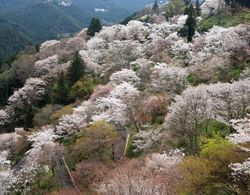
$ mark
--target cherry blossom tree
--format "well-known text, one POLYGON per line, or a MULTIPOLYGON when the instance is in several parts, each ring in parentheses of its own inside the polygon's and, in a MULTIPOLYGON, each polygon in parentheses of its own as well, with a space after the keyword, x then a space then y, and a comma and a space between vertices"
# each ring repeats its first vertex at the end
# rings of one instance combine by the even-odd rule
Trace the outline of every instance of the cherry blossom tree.
POLYGON ((41 44, 40 49, 41 50, 45 50, 52 46, 53 46, 59 43, 59 41, 57 40, 50 40, 48 41, 47 41, 41 44))
POLYGON ((249 91, 250 93, 250 80, 246 79, 245 80, 241 80, 236 82, 231 83, 233 84, 225 83, 221 83, 210 85, 207 88, 211 98, 214 109, 214 112, 217 118, 228 123, 232 119, 237 119, 245 117, 246 113, 246 109, 250 102, 249 91))
POLYGON ((133 70, 125 69, 120 70, 122 71, 115 72, 115 73, 111 75, 110 80, 110 82, 116 84, 114 85, 118 85, 124 82, 130 83, 134 85, 138 84, 140 81, 140 79, 133 70))
POLYGON ((250 142, 250 116, 249 114, 246 118, 242 119, 232 120, 230 121, 232 126, 236 131, 236 133, 230 134, 228 138, 229 138, 230 141, 236 144, 245 143, 250 142))
POLYGON ((12 132, 14 133, 6 133, 0 134, 0 150, 3 150, 7 148, 10 149, 12 149, 15 145, 19 137, 18 133, 16 132, 12 132))
POLYGON ((35 179, 37 175, 38 170, 41 168, 38 163, 31 158, 27 158, 26 160, 26 164, 23 166, 21 168, 18 172, 13 171, 9 174, 12 176, 10 176, 11 178, 8 185, 7 192, 22 193, 26 193, 30 191, 31 190, 31 186, 35 179))
POLYGON ((205 1, 201 6, 201 11, 203 15, 209 15, 218 13, 225 5, 225 1, 223 0, 205 0, 205 1))
POLYGON ((163 64, 157 64, 154 68, 151 76, 152 80, 152 85, 153 89, 158 90, 166 90, 170 92, 179 93, 186 88, 186 78, 188 74, 186 69, 178 67, 172 67, 166 64, 162 63, 163 64))
POLYGON ((108 90, 106 93, 106 87, 104 93, 94 95, 91 100, 84 102, 79 107, 75 108, 73 114, 69 115, 65 115, 60 118, 59 123, 56 128, 57 134, 62 135, 69 135, 85 127, 90 123, 94 121, 104 120, 108 122, 113 122, 116 124, 124 124, 128 119, 128 109, 132 109, 134 101, 135 101, 139 94, 138 90, 129 83, 123 82, 122 84, 118 85, 113 88, 112 85, 107 85, 112 87, 110 89, 108 86, 108 90))
POLYGON ((205 40, 204 51, 206 52, 219 54, 217 53, 224 53, 225 51, 229 51, 235 48, 240 48, 245 45, 247 45, 245 37, 244 32, 247 32, 248 27, 243 25, 240 25, 235 27, 225 28, 217 26, 213 27, 210 31, 205 34, 205 40))
POLYGON ((4 125, 7 121, 7 120, 9 117, 6 111, 4 110, 0 110, 0 125, 4 125))
POLYGON ((102 38, 96 37, 91 38, 87 43, 87 46, 88 50, 96 50, 108 48, 106 47, 108 46, 106 41, 102 38))
POLYGON ((10 169, 11 161, 8 160, 9 155, 9 151, 5 150, 1 151, 0 152, 0 168, 1 166, 0 173, 0 192, 2 193, 6 193, 10 184, 9 181, 10 181, 12 177, 12 173, 10 169))
POLYGON ((106 174, 103 181, 98 185, 97 190, 99 193, 108 194, 123 194, 127 195, 132 194, 137 194, 148 195, 155 194, 159 195, 168 194, 172 194, 175 192, 174 188, 176 184, 181 177, 179 172, 177 166, 181 161, 183 157, 182 153, 176 150, 177 151, 172 151, 168 154, 157 154, 155 153, 150 156, 147 156, 144 161, 140 160, 132 160, 123 164, 106 174))
POLYGON ((192 50, 193 44, 191 43, 186 43, 183 39, 179 39, 179 40, 174 42, 172 46, 171 44, 171 50, 172 54, 178 57, 183 56, 191 57, 190 56, 192 50))
POLYGON ((32 142, 32 144, 31 149, 26 152, 22 159, 18 162, 20 168, 13 167, 12 169, 8 170, 8 176, 9 180, 6 188, 7 192, 21 193, 25 193, 30 191, 32 186, 32 183, 35 181, 38 171, 44 169, 41 165, 39 161, 39 158, 42 153, 45 146, 54 143, 55 139, 59 138, 58 137, 54 132, 54 128, 51 126, 43 126, 40 131, 32 133, 32 134, 27 137, 28 141, 32 142))
POLYGON ((55 134, 54 129, 52 126, 43 126, 39 132, 35 132, 28 136, 28 141, 32 142, 32 149, 28 152, 30 156, 31 155, 36 155, 44 148, 42 147, 48 144, 54 143, 54 141, 59 137, 55 134))
POLYGON ((8 105, 12 106, 19 109, 23 109, 26 104, 31 104, 38 100, 40 100, 45 93, 45 89, 46 83, 45 81, 39 78, 31 78, 27 80, 23 88, 20 89, 14 92, 14 93, 8 100, 8 105))
MULTIPOLYGON (((192 51, 192 58, 189 63, 198 67, 200 67, 205 71, 209 68, 213 71, 218 67, 213 64, 218 62, 220 68, 223 64, 223 68, 224 66, 230 63, 230 59, 226 56, 230 56, 229 54, 234 52, 239 51, 245 50, 248 46, 247 42, 245 41, 249 39, 248 30, 249 32, 249 27, 245 25, 239 25, 234 27, 226 28, 215 26, 206 33, 198 36, 194 39, 194 43, 192 51), (218 56, 220 57, 218 60, 218 56), (205 66, 209 66, 208 68, 205 66)), ((207 73, 201 73, 205 75, 207 73)))
POLYGON ((141 42, 147 41, 146 40, 149 33, 149 29, 141 22, 139 21, 133 20, 131 21, 130 21, 127 25, 125 29, 126 34, 126 38, 130 40, 137 40, 141 42))
POLYGON ((133 69, 137 74, 139 78, 140 76, 141 81, 141 85, 145 85, 150 81, 150 77, 154 63, 151 61, 144 58, 141 58, 137 59, 137 60, 130 63, 130 69, 133 69))
POLYGON ((66 71, 70 64, 70 61, 69 61, 65 63, 59 63, 59 59, 57 54, 54 55, 49 57, 42 60, 36 61, 35 66, 35 76, 40 77, 44 76, 49 77, 51 76, 54 77, 59 73, 63 71, 66 71))
POLYGON ((26 82, 23 88, 19 89, 20 90, 15 91, 13 95, 9 97, 7 104, 8 102, 8 104, 5 109, 0 111, 0 124, 3 125, 6 123, 10 123, 15 121, 18 120, 18 115, 25 109, 26 109, 34 104, 38 101, 42 99, 45 93, 45 89, 46 83, 45 81, 39 78, 29 78, 26 82))
POLYGON ((106 85, 98 85, 95 89, 93 93, 90 98, 90 100, 94 101, 95 100, 99 98, 104 97, 110 94, 111 90, 112 91, 114 87, 112 84, 108 84, 106 85))
POLYGON ((194 146, 197 147, 197 143, 197 139, 199 135, 198 126, 199 123, 204 123, 206 129, 211 119, 216 119, 225 123, 228 123, 231 119, 244 117, 246 114, 246 108, 250 102, 249 95, 250 85, 249 80, 242 80, 231 84, 227 83, 222 83, 207 85, 200 85, 197 87, 191 87, 185 90, 182 95, 175 98, 175 103, 171 106, 169 114, 166 116, 165 121, 166 128, 173 131, 174 134, 182 137, 180 138, 186 138, 182 135, 187 135, 190 144, 196 143, 194 146))
POLYGON ((113 122, 117 124, 125 124, 127 120, 126 114, 126 110, 127 106, 125 105, 121 99, 113 97, 104 97, 100 99, 97 99, 97 106, 98 112, 91 118, 95 121, 104 120, 108 122, 113 122))
MULTIPOLYGON (((239 148, 245 152, 249 155, 250 150, 247 144, 250 143, 250 115, 247 115, 247 117, 242 119, 231 120, 231 125, 236 131, 236 133, 233 133, 228 136, 228 138, 232 143, 237 144, 238 144, 239 148)), ((242 162, 238 163, 233 163, 228 166, 232 169, 232 175, 235 181, 235 182, 239 188, 248 188, 248 182, 250 178, 250 158, 248 158, 242 162)))
POLYGON ((132 109, 134 101, 135 101, 139 94, 138 90, 132 85, 126 82, 123 82, 123 83, 117 86, 111 91, 109 96, 97 99, 97 106, 96 104, 97 111, 93 118, 94 121, 99 120, 106 120, 107 122, 111 122, 111 121, 118 124, 124 124, 128 119, 128 112, 132 110, 129 109, 132 109))
POLYGON ((132 151, 136 153, 139 152, 146 152, 151 151, 158 147, 159 142, 160 143, 162 136, 159 130, 157 129, 155 130, 153 130, 141 131, 133 136, 133 144, 134 150, 132 151))
MULTIPOLYGON (((43 153, 44 147, 50 143, 52 143, 52 138, 50 137, 51 133, 47 131, 47 132, 46 131, 47 138, 46 137, 45 135, 41 135, 40 132, 38 134, 37 132, 31 135, 32 136, 37 135, 39 138, 32 139, 33 144, 31 145, 34 147, 29 150, 24 155, 15 165, 8 169, 5 169, 6 177, 8 180, 3 187, 5 187, 5 193, 14 193, 18 194, 23 193, 29 193, 33 186, 34 182, 37 182, 37 176, 40 171, 45 172, 49 171, 49 167, 46 165, 42 166, 40 159, 41 158, 42 158, 41 154, 43 153), (47 133, 50 133, 47 136, 47 133), (35 145, 38 144, 39 146, 35 145)), ((46 153, 46 157, 50 154, 46 153)), ((0 179, 1 181, 1 176, 0 179)))
POLYGON ((71 37, 62 39, 57 42, 53 41, 50 43, 44 43, 46 47, 41 47, 39 52, 37 56, 39 60, 42 60, 50 57, 56 55, 58 56, 58 59, 69 59, 72 53, 76 51, 76 50, 79 51, 86 47, 85 37, 81 33, 71 37))
POLYGON ((143 46, 137 41, 133 41, 128 40, 124 41, 113 41, 109 46, 109 53, 108 58, 109 58, 111 62, 111 66, 118 70, 121 68, 126 68, 128 67, 130 62, 134 61, 139 58, 142 57, 143 57, 143 46))
POLYGON ((198 136, 199 138, 198 123, 203 122, 208 126, 209 120, 213 117, 212 113, 213 105, 210 98, 205 86, 199 86, 195 88, 192 87, 187 89, 183 92, 181 96, 177 96, 175 99, 175 103, 170 107, 170 113, 166 116, 165 121, 166 128, 179 137, 189 143, 190 148, 193 152, 197 152, 198 148, 198 136))
POLYGON ((112 25, 114 26, 107 27, 103 27, 103 28, 96 36, 97 38, 101 38, 107 41, 108 42, 112 42, 114 40, 121 40, 126 38, 125 27, 124 25, 112 25))
POLYGON ((233 163, 228 166, 233 170, 232 175, 234 178, 236 183, 239 187, 243 186, 247 188, 250 178, 250 158, 249 158, 244 161, 245 162, 239 163, 233 163))
POLYGON ((80 130, 82 128, 86 127, 92 115, 93 109, 93 102, 91 101, 84 101, 79 107, 75 108, 73 114, 69 115, 64 115, 60 118, 59 123, 56 127, 56 132, 57 134, 62 136, 66 135, 70 135, 75 132, 80 130))
POLYGON ((84 61, 86 65, 87 68, 92 71, 96 73, 99 73, 101 69, 101 67, 99 63, 101 63, 101 62, 103 58, 103 54, 101 54, 99 50, 93 50, 95 51, 89 50, 83 50, 79 51, 79 53, 81 57, 84 61))
POLYGON ((154 153, 146 159, 146 166, 148 169, 152 169, 156 171, 157 172, 166 173, 166 174, 173 169, 175 169, 177 164, 178 165, 181 162, 185 155, 180 149, 174 149, 176 150, 171 150, 167 153, 161 153, 163 154, 158 153, 154 153))

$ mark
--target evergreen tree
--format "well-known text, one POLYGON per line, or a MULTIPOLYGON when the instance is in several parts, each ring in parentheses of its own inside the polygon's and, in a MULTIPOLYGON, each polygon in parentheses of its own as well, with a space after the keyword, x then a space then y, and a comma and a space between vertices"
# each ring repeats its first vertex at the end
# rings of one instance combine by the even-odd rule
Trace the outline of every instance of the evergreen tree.
POLYGON ((29 106, 25 111, 21 117, 20 116, 21 120, 21 123, 18 125, 22 125, 25 128, 32 128, 33 126, 33 119, 35 114, 34 110, 32 106, 29 106))
POLYGON ((188 42, 191 42, 193 37, 195 33, 196 27, 196 16, 195 11, 193 5, 194 4, 190 4, 187 10, 188 17, 183 28, 178 32, 179 35, 183 37, 187 37, 188 42))
POLYGON ((78 51, 76 51, 74 55, 74 57, 72 63, 71 62, 70 66, 68 70, 68 74, 67 77, 69 85, 70 86, 74 85, 78 80, 84 76, 85 70, 85 64, 81 57, 82 56, 80 56, 78 51))
POLYGON ((68 98, 68 88, 66 80, 63 72, 61 72, 58 76, 58 80, 55 85, 53 90, 54 92, 53 94, 54 98, 53 103, 62 104, 66 104, 68 101, 67 96, 68 98))
POLYGON ((185 6, 186 6, 184 11, 184 15, 188 15, 189 9, 190 3, 191 5, 191 0, 184 0, 185 6))
POLYGON ((199 16, 201 15, 200 3, 199 0, 196 0, 196 15, 199 16))
POLYGON ((90 25, 87 32, 87 35, 92 37, 93 36, 94 36, 96 32, 98 32, 102 30, 102 25, 99 19, 97 18, 92 18, 90 25))
POLYGON ((152 10, 156 13, 158 14, 159 12, 159 6, 157 0, 155 0, 155 3, 153 5, 152 10))
POLYGON ((191 1, 192 0, 184 0, 185 5, 188 7, 190 5, 191 1))

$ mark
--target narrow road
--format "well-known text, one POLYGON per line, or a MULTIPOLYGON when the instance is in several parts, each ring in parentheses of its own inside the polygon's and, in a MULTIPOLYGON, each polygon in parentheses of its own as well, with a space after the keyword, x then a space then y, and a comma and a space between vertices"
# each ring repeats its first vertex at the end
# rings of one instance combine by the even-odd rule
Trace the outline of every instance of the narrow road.
POLYGON ((75 194, 81 194, 79 190, 74 183, 73 179, 65 161, 62 150, 63 149, 59 146, 55 148, 53 158, 52 156, 53 167, 54 173, 60 190, 67 190, 75 194))
POLYGON ((127 130, 125 128, 121 127, 119 130, 119 138, 114 144, 114 149, 113 147, 114 151, 112 152, 114 152, 113 156, 114 160, 120 160, 123 156, 124 158, 124 150, 126 145, 127 135, 128 137, 127 132, 127 130))

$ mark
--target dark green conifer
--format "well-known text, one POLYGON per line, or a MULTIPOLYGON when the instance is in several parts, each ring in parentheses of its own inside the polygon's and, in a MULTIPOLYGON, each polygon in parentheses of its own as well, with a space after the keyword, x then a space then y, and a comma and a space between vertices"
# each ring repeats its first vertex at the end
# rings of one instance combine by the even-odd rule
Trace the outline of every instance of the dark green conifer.
POLYGON ((187 37, 188 42, 191 42, 195 33, 196 27, 197 27, 196 24, 196 16, 195 11, 193 5, 194 4, 190 4, 187 10, 188 17, 183 28, 178 32, 179 35, 183 37, 187 37))
POLYGON ((97 18, 92 18, 90 25, 88 29, 87 34, 88 36, 92 37, 94 36, 96 32, 98 32, 102 30, 102 25, 99 19, 97 18))
POLYGON ((58 75, 58 79, 54 87, 54 103, 61 104, 66 104, 68 101, 68 88, 66 80, 63 72, 62 72, 58 75))
POLYGON ((32 128, 33 126, 34 111, 32 106, 30 106, 22 116, 21 114, 21 120, 23 124, 23 127, 26 128, 32 128))
POLYGON ((69 85, 70 86, 74 85, 78 80, 84 76, 85 70, 85 64, 81 57, 82 56, 80 56, 78 51, 76 51, 74 55, 74 57, 72 63, 71 62, 70 66, 68 70, 68 74, 67 77, 69 85))
POLYGON ((199 0, 196 0, 196 15, 199 16, 201 15, 200 3, 199 0))
POLYGON ((155 0, 155 4, 154 2, 152 9, 155 13, 159 14, 159 6, 157 0, 155 0))

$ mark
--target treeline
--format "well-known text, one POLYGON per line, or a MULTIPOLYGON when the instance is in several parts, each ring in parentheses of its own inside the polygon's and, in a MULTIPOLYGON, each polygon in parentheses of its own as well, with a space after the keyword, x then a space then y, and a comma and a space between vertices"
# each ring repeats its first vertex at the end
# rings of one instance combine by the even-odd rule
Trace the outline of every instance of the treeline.
POLYGON ((31 41, 22 33, 16 31, 12 28, 8 27, 0 27, 0 64, 4 61, 12 56, 16 55, 17 52, 24 49, 25 47, 31 43, 31 41))

